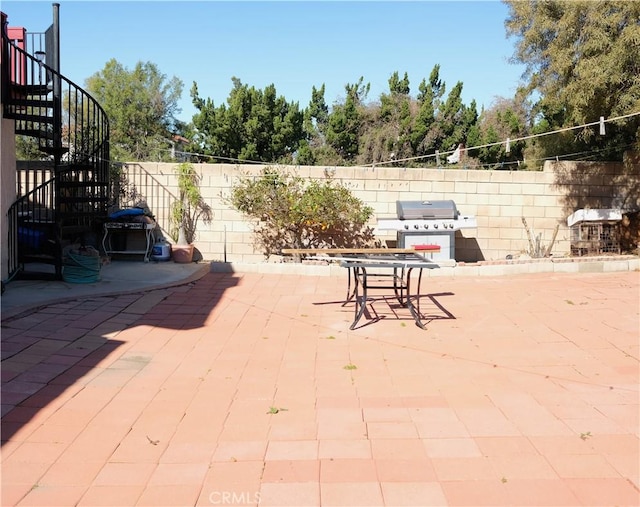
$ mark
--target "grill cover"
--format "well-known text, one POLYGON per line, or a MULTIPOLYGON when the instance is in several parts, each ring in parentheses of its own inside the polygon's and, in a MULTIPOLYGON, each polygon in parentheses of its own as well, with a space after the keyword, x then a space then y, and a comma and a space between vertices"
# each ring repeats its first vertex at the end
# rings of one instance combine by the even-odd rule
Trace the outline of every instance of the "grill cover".
POLYGON ((426 200, 424 201, 396 201, 397 217, 402 220, 417 219, 457 219, 459 215, 455 202, 452 200, 426 200))

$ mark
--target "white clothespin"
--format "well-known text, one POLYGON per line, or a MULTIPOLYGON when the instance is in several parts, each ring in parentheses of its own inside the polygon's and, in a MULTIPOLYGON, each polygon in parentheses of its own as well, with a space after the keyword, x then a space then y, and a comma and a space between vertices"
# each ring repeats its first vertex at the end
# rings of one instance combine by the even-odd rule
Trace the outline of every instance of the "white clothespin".
POLYGON ((604 136, 606 134, 604 118, 605 117, 601 116, 599 122, 599 131, 600 135, 604 136))
POLYGON ((505 149, 506 153, 510 153, 510 138, 507 138, 506 143, 506 147, 505 149))

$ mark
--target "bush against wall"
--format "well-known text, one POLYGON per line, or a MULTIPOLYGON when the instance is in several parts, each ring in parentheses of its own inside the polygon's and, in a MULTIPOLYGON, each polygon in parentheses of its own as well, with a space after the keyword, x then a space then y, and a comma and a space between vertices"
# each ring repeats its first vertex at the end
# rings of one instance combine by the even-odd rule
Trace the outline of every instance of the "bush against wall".
POLYGON ((330 173, 325 172, 325 179, 305 179, 292 172, 277 168, 265 168, 259 177, 242 177, 232 188, 228 203, 246 217, 254 220, 253 229, 257 246, 266 257, 279 254, 283 248, 343 248, 368 246, 374 243, 373 229, 365 225, 373 213, 373 209, 351 194, 350 190, 342 184, 335 181, 330 173))
POLYGON ((200 189, 201 178, 192 163, 184 162, 175 166, 175 171, 177 178, 179 197, 173 204, 171 210, 171 220, 172 226, 171 233, 173 240, 182 245, 190 244, 194 241, 196 233, 198 220, 201 219, 206 223, 210 223, 212 219, 212 211, 209 205, 205 202, 200 189))

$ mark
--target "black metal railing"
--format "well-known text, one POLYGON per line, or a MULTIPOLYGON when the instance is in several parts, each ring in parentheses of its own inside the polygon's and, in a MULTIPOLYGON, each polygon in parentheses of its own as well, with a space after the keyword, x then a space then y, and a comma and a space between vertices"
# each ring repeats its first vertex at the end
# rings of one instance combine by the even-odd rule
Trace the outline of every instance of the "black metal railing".
POLYGON ((172 204, 179 198, 166 185, 153 175, 148 173, 140 164, 131 163, 123 165, 120 169, 120 177, 114 183, 113 193, 118 196, 118 207, 147 207, 153 215, 158 226, 166 237, 170 237, 175 226, 172 222, 171 212, 172 204))
MULTIPOLYGON (((48 161, 52 168, 53 177, 43 182, 39 177, 21 179, 16 190, 18 198, 9 208, 7 218, 8 271, 10 279, 22 266, 26 243, 31 251, 38 245, 56 243, 56 248, 61 249, 60 240, 64 235, 63 227, 90 223, 94 218, 106 215, 109 199, 110 172, 109 149, 109 123, 105 111, 86 91, 31 54, 14 44, 9 38, 6 23, 2 28, 2 62, 1 69, 3 115, 16 121, 16 133, 32 140, 42 154, 42 159, 48 161), (56 225, 55 231, 48 226, 52 223, 56 225), (36 238, 31 238, 32 230, 36 238)), ((59 255, 55 254, 55 263, 59 262, 59 255)))

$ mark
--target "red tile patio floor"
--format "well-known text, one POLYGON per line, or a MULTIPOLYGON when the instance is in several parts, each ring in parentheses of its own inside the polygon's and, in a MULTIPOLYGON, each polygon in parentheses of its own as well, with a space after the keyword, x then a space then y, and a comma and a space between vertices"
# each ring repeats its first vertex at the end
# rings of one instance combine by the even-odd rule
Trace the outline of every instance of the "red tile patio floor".
POLYGON ((613 273, 545 274, 468 278, 442 277, 423 281, 422 313, 426 316, 427 331, 416 328, 407 311, 386 300, 373 303, 364 326, 350 332, 353 304, 342 305, 347 281, 341 278, 264 274, 209 274, 187 285, 148 292, 53 304, 2 322, 2 506, 184 506, 231 505, 290 506, 573 505, 640 505, 639 435, 640 279, 638 271, 613 273))

